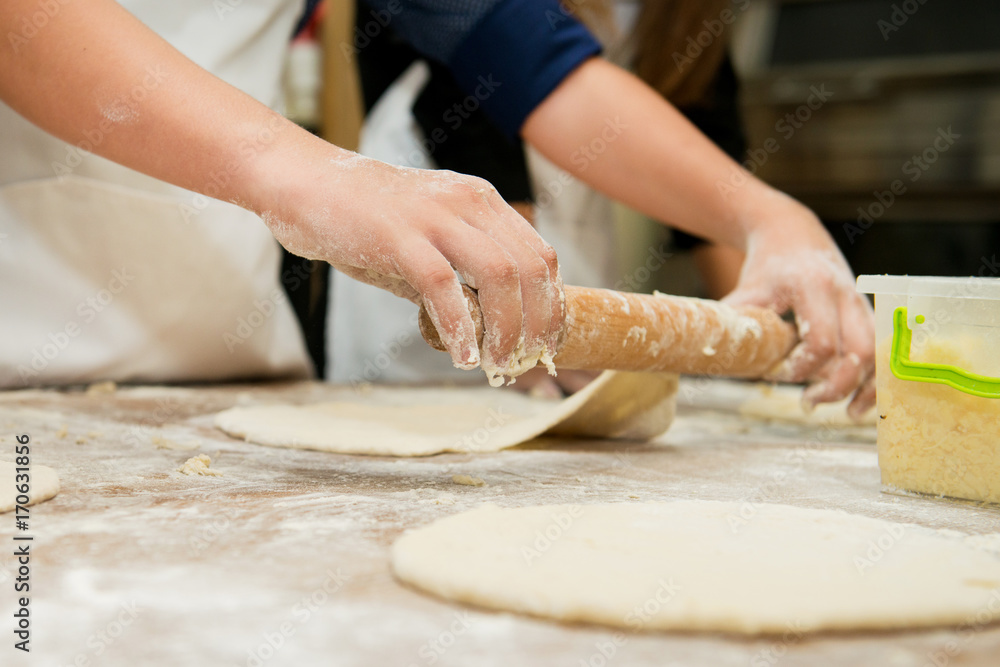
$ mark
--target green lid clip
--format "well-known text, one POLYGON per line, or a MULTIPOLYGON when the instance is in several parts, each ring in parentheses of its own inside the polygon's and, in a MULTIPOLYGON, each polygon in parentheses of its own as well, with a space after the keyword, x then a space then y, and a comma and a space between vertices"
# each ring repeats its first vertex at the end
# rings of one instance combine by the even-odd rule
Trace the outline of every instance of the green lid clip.
MULTIPOLYGON (((978 375, 950 365, 942 364, 911 362, 909 358, 912 338, 912 332, 908 324, 907 307, 898 307, 894 312, 894 331, 890 361, 890 367, 894 375, 901 380, 929 383, 944 384, 970 395, 995 399, 1000 398, 1000 378, 993 378, 978 375)), ((917 323, 922 323, 925 319, 919 314, 916 318, 917 323)))

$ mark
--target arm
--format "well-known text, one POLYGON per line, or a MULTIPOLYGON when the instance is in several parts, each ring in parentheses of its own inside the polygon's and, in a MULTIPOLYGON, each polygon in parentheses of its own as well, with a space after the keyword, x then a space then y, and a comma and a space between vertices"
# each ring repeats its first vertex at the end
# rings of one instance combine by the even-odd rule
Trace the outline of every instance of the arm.
MULTIPOLYGON (((0 48, 0 97, 21 115, 65 141, 80 145, 96 128, 109 127, 92 152, 164 181, 242 206, 260 215, 279 241, 293 253, 339 265, 352 275, 426 305, 457 366, 516 373, 528 360, 554 348, 563 315, 555 254, 485 181, 452 173, 394 168, 325 143, 194 64, 111 0, 64 4, 32 38, 0 48), (455 269, 491 304, 484 311, 486 335, 482 360, 455 269)), ((8 0, 0 5, 0 33, 19 34, 19 25, 38 10, 35 0, 8 0)))
POLYGON ((816 217, 807 208, 748 174, 698 131, 680 113, 639 80, 619 68, 595 58, 584 62, 530 113, 522 127, 521 135, 547 158, 595 188, 655 218, 745 252, 748 256, 736 291, 726 300, 795 311, 803 341, 775 373, 777 379, 789 381, 815 380, 804 396, 807 404, 839 400, 856 391, 851 413, 865 412, 874 402, 874 327, 870 304, 854 291, 853 275, 835 244, 816 217))

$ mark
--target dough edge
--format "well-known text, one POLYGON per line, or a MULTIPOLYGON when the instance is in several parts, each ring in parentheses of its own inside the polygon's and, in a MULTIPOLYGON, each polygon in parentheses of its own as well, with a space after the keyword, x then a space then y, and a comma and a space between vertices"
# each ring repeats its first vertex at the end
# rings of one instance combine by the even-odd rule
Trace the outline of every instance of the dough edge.
MULTIPOLYGON (((55 470, 47 466, 34 464, 30 466, 30 480, 29 505, 40 503, 55 497, 60 492, 60 480, 55 470)), ((0 513, 10 512, 16 508, 16 498, 18 494, 15 488, 15 470, 18 466, 12 462, 0 461, 0 513)))

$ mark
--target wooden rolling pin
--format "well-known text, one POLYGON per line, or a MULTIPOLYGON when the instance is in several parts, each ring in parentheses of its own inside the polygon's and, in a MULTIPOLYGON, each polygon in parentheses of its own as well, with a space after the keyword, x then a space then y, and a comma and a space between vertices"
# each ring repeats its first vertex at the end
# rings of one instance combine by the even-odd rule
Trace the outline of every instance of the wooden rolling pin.
MULTIPOLYGON (((796 329, 772 311, 756 307, 734 308, 715 301, 657 294, 649 295, 567 286, 565 290, 567 312, 564 331, 554 359, 557 368, 588 370, 659 371, 687 374, 751 378, 763 375, 786 356, 797 341, 796 329)), ((422 336, 435 349, 446 350, 426 311, 421 308, 419 323, 422 336)), ((482 349, 482 316, 475 290, 464 288, 482 349)))

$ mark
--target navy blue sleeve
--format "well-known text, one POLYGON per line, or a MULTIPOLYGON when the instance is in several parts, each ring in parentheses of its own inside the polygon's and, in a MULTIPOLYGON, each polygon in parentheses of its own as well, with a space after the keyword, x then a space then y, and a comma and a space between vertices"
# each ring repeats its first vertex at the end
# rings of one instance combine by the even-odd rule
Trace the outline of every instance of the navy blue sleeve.
POLYGON ((358 20, 363 32, 371 36, 372 31, 378 32, 387 27, 410 44, 424 56, 446 64, 458 46, 463 42, 478 23, 504 0, 363 0, 370 8, 369 14, 361 13, 358 20))
POLYGON ((509 136, 516 136, 528 115, 581 63, 601 51, 601 45, 582 24, 564 10, 558 0, 371 0, 365 0, 389 24, 393 30, 425 56, 445 64, 470 98, 467 103, 472 107, 481 106, 490 118, 509 136))

